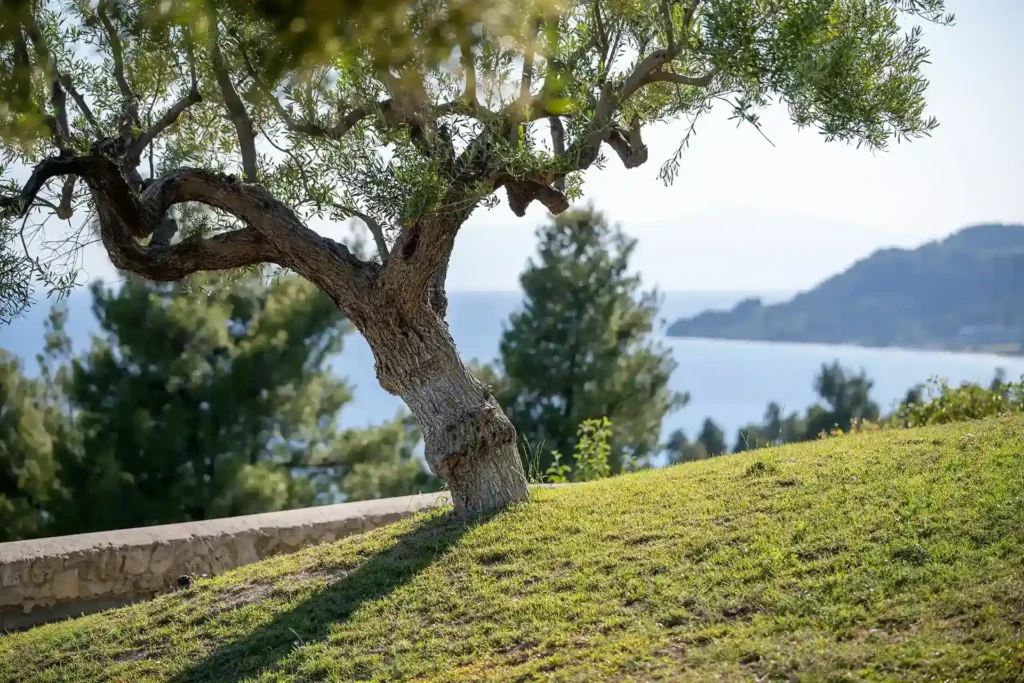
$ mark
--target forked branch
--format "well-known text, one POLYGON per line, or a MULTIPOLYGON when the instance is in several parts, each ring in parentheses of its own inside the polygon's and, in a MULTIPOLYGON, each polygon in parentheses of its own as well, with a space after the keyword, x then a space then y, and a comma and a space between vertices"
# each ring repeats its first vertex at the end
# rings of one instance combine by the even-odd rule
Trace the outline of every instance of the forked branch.
POLYGON ((58 80, 60 84, 68 94, 70 94, 78 109, 97 134, 100 132, 100 127, 98 122, 90 108, 83 97, 76 89, 69 75, 65 74, 58 74, 58 80))
POLYGON ((202 98, 197 88, 193 87, 191 91, 173 105, 151 126, 138 137, 128 150, 126 157, 126 163, 137 166, 144 151, 153 141, 176 122, 184 111, 194 104, 200 102, 202 98))

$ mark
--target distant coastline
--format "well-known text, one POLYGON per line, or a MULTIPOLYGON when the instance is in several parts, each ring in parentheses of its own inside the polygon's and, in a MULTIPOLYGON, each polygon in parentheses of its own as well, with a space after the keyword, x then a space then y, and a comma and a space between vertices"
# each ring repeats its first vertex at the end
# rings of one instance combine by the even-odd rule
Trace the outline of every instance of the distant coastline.
POLYGON ((813 288, 781 302, 767 303, 756 297, 746 298, 727 310, 707 310, 689 317, 680 317, 665 330, 668 337, 849 345, 862 347, 978 353, 1015 357, 1024 356, 1024 225, 982 225, 963 229, 941 241, 931 242, 915 249, 881 249, 813 288))
POLYGON ((753 344, 786 345, 816 347, 830 347, 887 351, 944 353, 971 356, 997 356, 1015 359, 1024 358, 1024 348, 1019 347, 1012 349, 1002 348, 950 346, 914 346, 835 341, 823 341, 753 338, 674 335, 666 334, 667 339, 712 342, 740 342, 753 344))

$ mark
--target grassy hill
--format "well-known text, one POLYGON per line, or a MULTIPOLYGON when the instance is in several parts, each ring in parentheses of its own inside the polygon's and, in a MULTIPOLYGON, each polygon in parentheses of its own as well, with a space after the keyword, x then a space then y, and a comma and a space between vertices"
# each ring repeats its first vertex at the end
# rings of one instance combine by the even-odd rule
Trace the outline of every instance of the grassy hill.
POLYGON ((0 681, 208 681, 415 680, 419 681, 628 680, 912 680, 1021 681, 1024 669, 1024 419, 1017 417, 923 429, 867 434, 729 456, 557 490, 537 491, 533 502, 479 523, 466 524, 438 512, 360 536, 247 567, 148 603, 0 638, 0 681))

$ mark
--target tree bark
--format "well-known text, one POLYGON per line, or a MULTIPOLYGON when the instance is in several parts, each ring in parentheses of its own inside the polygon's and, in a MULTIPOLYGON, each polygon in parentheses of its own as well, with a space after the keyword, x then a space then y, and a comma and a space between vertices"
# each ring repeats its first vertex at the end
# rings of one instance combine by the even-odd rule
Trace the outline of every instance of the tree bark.
POLYGON ((425 442, 425 457, 432 471, 447 483, 457 512, 464 514, 476 514, 505 507, 528 498, 527 482, 517 447, 516 431, 489 390, 470 373, 461 360, 445 323, 426 302, 411 317, 398 306, 388 305, 375 306, 369 319, 352 321, 361 329, 374 355, 376 373, 381 386, 389 392, 402 398, 421 424, 425 442))

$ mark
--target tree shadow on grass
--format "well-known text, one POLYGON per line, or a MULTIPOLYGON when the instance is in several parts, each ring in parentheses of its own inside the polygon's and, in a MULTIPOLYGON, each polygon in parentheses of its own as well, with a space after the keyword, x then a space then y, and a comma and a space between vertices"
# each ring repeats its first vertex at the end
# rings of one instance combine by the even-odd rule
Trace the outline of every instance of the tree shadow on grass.
POLYGON ((173 683, 196 683, 205 681, 234 682, 257 677, 271 669, 294 650, 298 642, 306 646, 326 640, 332 627, 347 620, 360 606, 384 597, 405 584, 443 555, 466 533, 476 526, 490 519, 493 515, 469 520, 450 514, 429 519, 398 539, 390 548, 364 561, 356 568, 291 610, 277 615, 272 621, 240 639, 221 646, 206 657, 172 678, 173 683))

